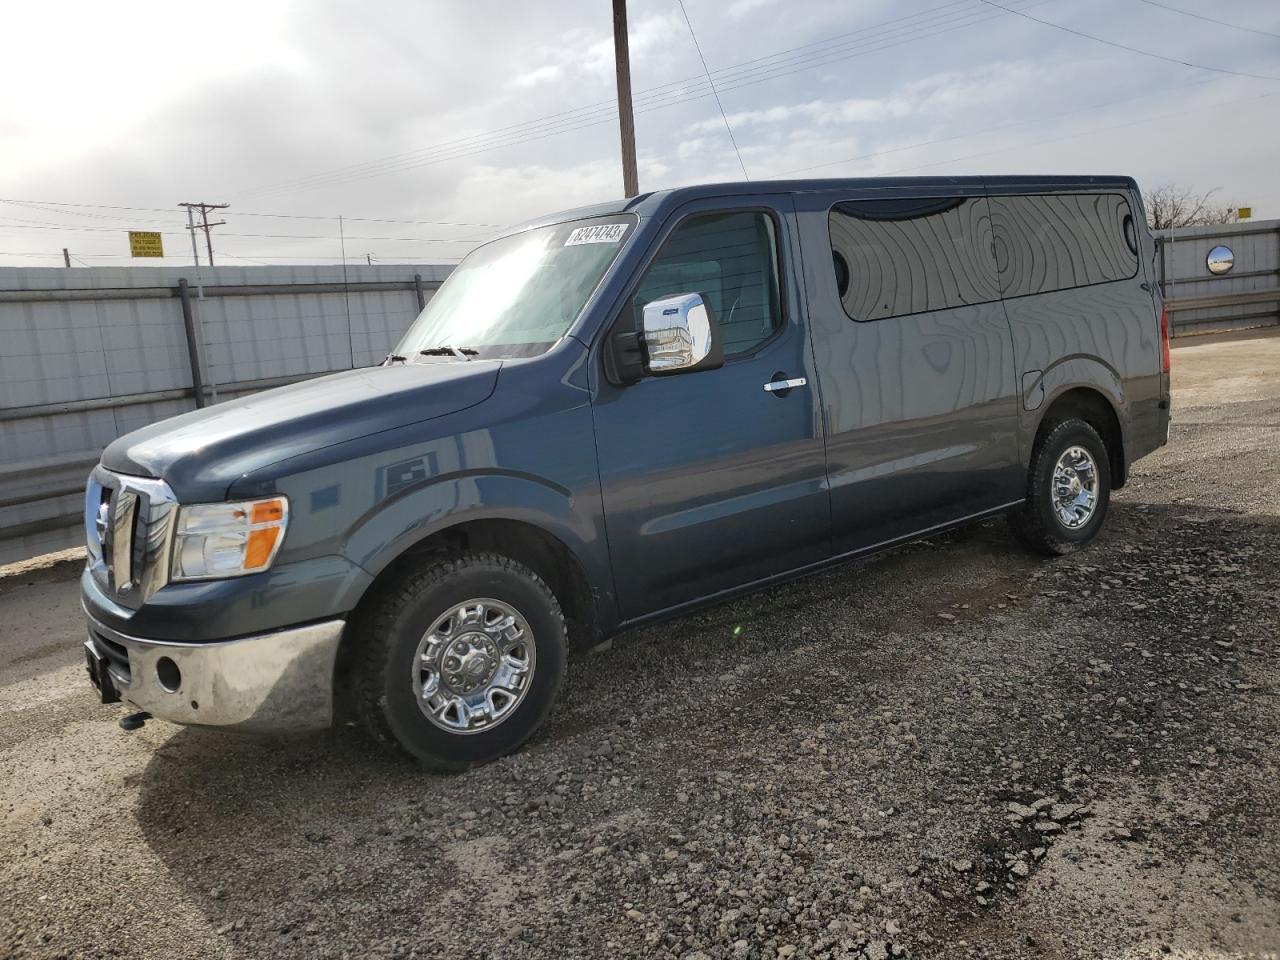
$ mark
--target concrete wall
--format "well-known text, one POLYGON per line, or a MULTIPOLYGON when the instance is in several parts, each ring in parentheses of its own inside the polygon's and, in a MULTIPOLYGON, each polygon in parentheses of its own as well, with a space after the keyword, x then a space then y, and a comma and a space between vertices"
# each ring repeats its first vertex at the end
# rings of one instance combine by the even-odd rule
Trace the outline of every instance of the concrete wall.
POLYGON ((1173 325, 1174 336, 1280 324, 1280 219, 1163 231, 1156 232, 1159 248, 1157 263, 1162 275, 1162 289, 1173 325), (1209 251, 1219 245, 1227 246, 1234 253, 1234 265, 1228 273, 1220 275, 1210 273, 1205 263, 1209 251))
POLYGON ((194 408, 196 402, 189 346, 178 282, 187 279, 206 404, 277 384, 374 363, 386 355, 449 270, 449 266, 381 265, 337 266, 205 267, 197 276, 195 268, 0 268, 0 564, 83 543, 80 521, 85 477, 106 443, 138 427, 194 408), (197 281, 201 282, 206 299, 198 299, 197 281))

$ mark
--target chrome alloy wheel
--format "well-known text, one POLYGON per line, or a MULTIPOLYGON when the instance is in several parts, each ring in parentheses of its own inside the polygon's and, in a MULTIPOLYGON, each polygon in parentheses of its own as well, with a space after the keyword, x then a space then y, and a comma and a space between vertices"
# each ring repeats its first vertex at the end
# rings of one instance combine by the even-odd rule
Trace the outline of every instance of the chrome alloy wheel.
POLYGON ((472 734, 491 729, 511 715, 530 689, 535 663, 534 635, 525 619, 510 605, 492 599, 475 599, 456 605, 438 617, 420 641, 413 663, 413 687, 419 707, 430 722, 449 733, 472 734))
POLYGON ((1082 446, 1074 445, 1066 449, 1059 458, 1053 471, 1052 486, 1053 508, 1058 521, 1065 528, 1076 529, 1087 523, 1094 513, 1098 495, 1098 471, 1092 454, 1082 446))

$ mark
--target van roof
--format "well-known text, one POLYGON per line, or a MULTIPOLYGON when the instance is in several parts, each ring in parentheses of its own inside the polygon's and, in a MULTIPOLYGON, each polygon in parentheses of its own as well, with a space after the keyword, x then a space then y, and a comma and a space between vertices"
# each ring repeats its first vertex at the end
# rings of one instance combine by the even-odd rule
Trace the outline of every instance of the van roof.
POLYGON ((994 188, 1001 192, 1016 189, 1045 193, 1076 191, 1084 189, 1136 189, 1136 183, 1131 177, 1120 175, 1000 175, 996 176, 852 178, 829 178, 724 182, 692 185, 647 193, 628 199, 620 199, 561 211, 537 218, 512 228, 511 232, 568 220, 630 212, 646 217, 657 216, 690 201, 730 196, 745 197, 769 194, 805 194, 838 193, 898 190, 917 188, 935 194, 940 190, 950 189, 970 191, 994 188))

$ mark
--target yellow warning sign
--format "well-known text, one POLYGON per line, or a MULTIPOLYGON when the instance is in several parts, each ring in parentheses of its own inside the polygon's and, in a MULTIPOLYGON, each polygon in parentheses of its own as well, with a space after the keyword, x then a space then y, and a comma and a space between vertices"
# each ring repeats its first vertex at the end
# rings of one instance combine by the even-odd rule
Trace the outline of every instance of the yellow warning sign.
POLYGON ((129 231, 130 256, 139 258, 152 257, 163 257, 162 236, 160 232, 134 231, 129 231))
POLYGON ((1252 212, 1251 207, 1244 206, 1237 208, 1237 220, 1245 220, 1251 218, 1252 212))

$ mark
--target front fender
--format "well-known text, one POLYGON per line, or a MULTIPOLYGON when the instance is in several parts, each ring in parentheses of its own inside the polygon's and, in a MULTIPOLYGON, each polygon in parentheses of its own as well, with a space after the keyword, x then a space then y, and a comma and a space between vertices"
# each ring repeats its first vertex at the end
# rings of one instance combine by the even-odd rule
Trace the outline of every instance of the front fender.
MULTIPOLYGON (((601 592, 612 582, 597 494, 594 490, 575 491, 539 477, 513 472, 488 471, 461 473, 439 477, 380 503, 354 526, 341 548, 344 555, 375 577, 408 550, 428 538, 463 523, 479 520, 506 520, 526 523, 557 539, 575 556, 587 581, 601 592)), ((360 600, 357 596, 348 599, 352 607, 360 600)))

